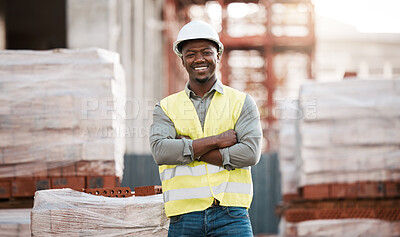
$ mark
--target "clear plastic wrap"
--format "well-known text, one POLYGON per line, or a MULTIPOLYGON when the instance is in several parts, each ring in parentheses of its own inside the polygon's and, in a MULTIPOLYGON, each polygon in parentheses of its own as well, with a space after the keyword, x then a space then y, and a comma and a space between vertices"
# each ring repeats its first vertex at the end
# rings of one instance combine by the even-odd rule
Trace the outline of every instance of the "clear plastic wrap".
POLYGON ((386 79, 366 80, 356 79, 354 80, 346 80, 338 82, 314 83, 307 83, 302 86, 300 92, 300 106, 303 111, 304 121, 347 119, 360 118, 394 118, 400 116, 400 79, 394 79, 390 80, 386 79), (315 105, 313 109, 312 105, 315 105))
POLYGON ((328 183, 350 183, 360 181, 378 181, 399 180, 400 170, 400 125, 400 80, 385 80, 347 80, 339 82, 304 84, 300 92, 300 107, 303 115, 299 122, 299 129, 301 136, 300 150, 301 156, 301 186, 306 185, 328 183))
POLYGON ((169 221, 165 215, 162 195, 157 195, 142 197, 115 198, 109 197, 97 196, 69 189, 55 189, 51 190, 36 191, 34 205, 31 216, 31 224, 32 236, 138 236, 167 236, 168 231, 169 221))
POLYGON ((297 120, 298 104, 284 101, 279 104, 280 108, 284 109, 285 114, 283 119, 279 120, 280 127, 279 134, 279 164, 281 176, 282 190, 282 195, 292 194, 296 194, 298 191, 299 182, 300 178, 300 173, 298 172, 300 168, 299 143, 298 122, 297 120))
MULTIPOLYGON (((0 51, 0 178, 5 177, 32 176, 43 175, 48 169, 72 165, 80 161, 95 161, 100 166, 114 162, 114 175, 122 177, 123 167, 123 156, 125 149, 125 113, 124 109, 126 98, 125 77, 117 53, 95 48, 90 49, 72 50, 62 49, 47 51, 10 50, 0 51)), ((101 173, 92 175, 105 175, 101 173)))
POLYGON ((341 237, 345 236, 360 237, 382 236, 389 237, 400 236, 400 222, 396 221, 388 221, 373 219, 340 219, 336 220, 318 220, 299 222, 300 223, 281 222, 281 226, 280 236, 291 237, 303 237, 318 236, 341 237))
POLYGON ((18 209, 0 209, 0 235, 10 237, 31 237, 30 224, 30 218, 31 208, 20 208, 18 209))

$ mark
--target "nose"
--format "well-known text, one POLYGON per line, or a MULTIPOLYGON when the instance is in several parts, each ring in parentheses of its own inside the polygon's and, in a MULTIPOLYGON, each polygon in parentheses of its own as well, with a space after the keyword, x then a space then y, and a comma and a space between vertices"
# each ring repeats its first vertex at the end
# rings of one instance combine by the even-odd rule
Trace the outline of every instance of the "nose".
POLYGON ((205 60, 203 54, 201 53, 197 53, 195 57, 195 62, 203 62, 205 60))

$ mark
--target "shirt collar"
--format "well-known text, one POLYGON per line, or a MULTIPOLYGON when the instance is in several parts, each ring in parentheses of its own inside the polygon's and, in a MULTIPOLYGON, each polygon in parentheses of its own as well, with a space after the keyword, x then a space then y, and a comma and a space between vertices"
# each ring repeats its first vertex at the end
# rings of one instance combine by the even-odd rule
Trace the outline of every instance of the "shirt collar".
MULTIPOLYGON (((212 87, 209 91, 210 92, 206 92, 208 93, 212 92, 214 90, 220 93, 220 94, 224 94, 223 85, 221 81, 220 80, 216 80, 216 81, 212 87)), ((188 87, 189 83, 186 83, 185 88, 185 92, 188 96, 189 98, 191 94, 195 95, 195 93, 188 87)))

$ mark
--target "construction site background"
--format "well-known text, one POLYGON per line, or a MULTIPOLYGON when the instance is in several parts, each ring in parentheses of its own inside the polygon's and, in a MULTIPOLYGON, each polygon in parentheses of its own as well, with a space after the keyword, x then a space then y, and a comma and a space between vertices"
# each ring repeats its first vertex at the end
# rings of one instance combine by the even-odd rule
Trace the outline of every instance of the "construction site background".
MULTIPOLYGON (((50 57, 43 62, 38 70, 31 71, 39 74, 57 53, 66 54, 61 64, 73 63, 73 57, 81 58, 74 63, 97 64, 100 69, 104 59, 110 65, 122 65, 126 96, 107 91, 107 95, 122 106, 123 116, 106 125, 114 129, 122 120, 124 125, 115 130, 103 130, 104 124, 86 122, 85 126, 94 129, 94 143, 85 144, 83 156, 78 158, 74 156, 72 162, 46 164, 46 170, 56 175, 60 166, 70 171, 78 160, 83 172, 112 164, 112 170, 101 170, 104 177, 121 177, 121 186, 133 187, 160 184, 157 168, 151 156, 148 136, 154 105, 162 98, 183 88, 187 77, 179 59, 172 51, 172 45, 180 28, 190 20, 203 20, 210 23, 218 31, 226 49, 222 58, 218 76, 223 83, 248 93, 254 98, 260 110, 264 135, 263 154, 260 163, 253 168, 254 200, 250 212, 255 234, 278 234, 280 218, 275 213, 284 196, 288 199, 306 197, 312 200, 335 199, 332 179, 326 181, 329 185, 314 187, 317 183, 304 183, 299 185, 291 183, 299 175, 309 175, 296 173, 300 162, 288 153, 299 149, 311 149, 301 142, 297 148, 293 139, 296 121, 317 130, 335 129, 333 122, 319 126, 326 121, 310 123, 302 120, 308 118, 292 116, 294 112, 317 112, 318 106, 323 100, 307 100, 307 111, 302 111, 299 94, 309 93, 301 86, 316 83, 328 83, 341 94, 341 86, 334 83, 345 80, 376 81, 398 80, 400 76, 400 33, 364 33, 354 26, 319 14, 317 8, 321 1, 301 0, 252 0, 240 1, 220 0, 216 1, 196 0, 39 0, 40 4, 24 0, 0 0, 0 48, 2 52, 0 66, 4 69, 0 76, 0 115, 4 118, 0 126, 3 178, 10 171, 5 165, 17 157, 21 163, 31 161, 19 152, 8 148, 24 142, 10 140, 6 119, 14 116, 5 104, 20 96, 20 88, 25 89, 26 93, 38 93, 37 84, 17 84, 10 93, 2 80, 10 80, 9 75, 25 76, 29 82, 29 71, 14 65, 24 61, 28 66, 29 60, 24 55, 45 55, 50 57), (313 188, 326 191, 326 196, 314 196, 313 188), (85 159, 96 159, 102 156, 96 163, 86 163, 85 159), (108 51, 119 53, 119 60, 115 59, 108 51), (103 144, 101 151, 94 148, 97 143, 103 144), (23 55, 20 50, 35 50, 23 55), (306 191, 296 198, 297 190, 306 191), (99 140, 105 137, 112 137, 116 140, 99 140), (282 170, 282 164, 288 163, 287 170, 282 170), (5 157, 5 151, 15 155, 5 157), (13 61, 7 59, 14 55, 13 61)), ((393 119, 393 131, 398 131, 398 117, 371 112, 381 118, 380 122, 361 120, 353 126, 383 126, 393 119)), ((97 104, 108 103, 97 85, 74 84, 70 89, 92 88, 89 94, 97 98, 97 104)), ((63 125, 51 123, 51 119, 59 118, 55 115, 41 124, 55 129, 66 128, 76 121, 72 119, 65 119, 63 125)), ((94 116, 101 115, 104 110, 102 106, 85 108, 94 116)), ((307 224, 288 223, 288 228, 308 230, 307 224)), ((57 90, 61 84, 46 84, 46 91, 57 90)), ((122 78, 119 73, 110 69, 107 75, 111 78, 122 78)), ((59 101, 72 104, 78 93, 59 101)), ((399 178, 387 178, 367 181, 393 181, 396 187, 399 178)), ((361 194, 360 198, 376 198, 379 193, 361 194)), ((328 164, 323 162, 312 167, 317 172, 328 164)), ((382 137, 389 137, 389 144, 394 138, 386 134, 387 130, 380 130, 382 137)), ((373 89, 373 83, 365 82, 365 92, 373 89)), ((60 150, 54 150, 46 155, 58 157, 60 150)), ((55 100, 52 106, 56 115, 60 111, 55 100)), ((296 203, 291 211, 292 217, 299 209, 296 203)), ((337 126, 342 121, 329 117, 337 126)), ((360 84, 346 84, 357 90, 360 84)), ((356 182, 365 180, 352 179, 352 184, 363 185, 356 182)), ((16 101, 30 101, 31 96, 16 101)), ((320 139, 306 133, 309 139, 320 139)), ((360 5, 360 12, 369 12, 360 5)), ((314 225, 323 227, 325 223, 320 222, 314 225)), ((65 137, 71 138, 77 134, 72 133, 65 137)), ((44 138, 38 136, 39 141, 45 142, 44 138)), ((394 201, 391 206, 397 207, 398 203, 394 201)), ((393 105, 395 109, 398 101, 394 100, 393 105)), ((92 68, 85 72, 90 76, 92 68)), ((344 222, 343 227, 353 225, 344 222)), ((382 187, 391 186, 382 182, 382 187)), ((78 182, 91 179, 86 177, 78 182)), ((374 133, 364 133, 372 137, 374 133)), ((369 15, 374 16, 373 8, 369 15)), ((360 16, 354 11, 355 18, 360 16)), ((399 152, 397 148, 390 152, 399 152)), ((364 187, 373 187, 374 183, 364 187)), ((386 198, 384 191, 381 198, 386 198)))

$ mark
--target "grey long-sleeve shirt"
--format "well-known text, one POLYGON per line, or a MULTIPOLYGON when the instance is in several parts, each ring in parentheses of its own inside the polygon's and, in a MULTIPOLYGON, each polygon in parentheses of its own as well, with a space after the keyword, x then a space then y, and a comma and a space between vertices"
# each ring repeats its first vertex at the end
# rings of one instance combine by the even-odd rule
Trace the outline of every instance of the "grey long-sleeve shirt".
MULTIPOLYGON (((260 115, 256 104, 252 98, 247 93, 241 113, 235 126, 235 130, 237 134, 238 143, 230 147, 219 149, 222 156, 223 166, 228 170, 235 168, 245 167, 257 164, 260 158, 261 152, 262 129, 260 123, 260 115)), ((150 138, 151 151, 154 159, 158 165, 177 165, 188 164, 194 160, 192 142, 190 139, 175 139, 177 134, 173 123, 162 109, 158 102, 153 112, 153 124, 151 125, 150 138)), ((211 89, 202 97, 198 96, 186 86, 185 91, 194 105, 203 129, 207 111, 213 97, 214 93, 223 93, 223 85, 218 79, 211 89)))

